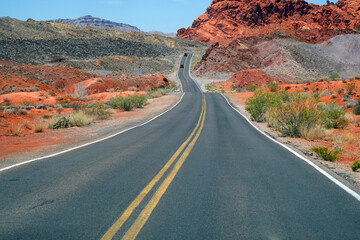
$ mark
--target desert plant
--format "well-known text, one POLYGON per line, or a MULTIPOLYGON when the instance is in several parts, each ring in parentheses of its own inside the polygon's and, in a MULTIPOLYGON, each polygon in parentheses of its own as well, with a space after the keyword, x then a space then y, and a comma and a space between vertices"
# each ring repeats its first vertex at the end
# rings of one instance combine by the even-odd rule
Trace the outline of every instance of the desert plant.
POLYGON ((77 111, 73 113, 69 116, 69 125, 72 127, 79 127, 89 125, 94 122, 94 118, 92 116, 88 115, 83 111, 77 111))
POLYGON ((278 84, 274 81, 269 84, 267 86, 271 92, 276 92, 278 88, 278 84))
POLYGON ((133 101, 129 98, 123 98, 122 96, 119 96, 112 98, 106 103, 110 106, 115 109, 121 109, 127 111, 129 111, 134 108, 134 106, 133 101))
POLYGON ((47 129, 49 124, 48 123, 47 121, 40 118, 36 118, 34 121, 34 125, 33 130, 35 133, 43 132, 47 129))
POLYGON ((352 93, 356 86, 355 82, 350 82, 352 83, 347 83, 346 86, 346 90, 349 95, 352 93))
POLYGON ((93 103, 89 105, 86 111, 86 115, 87 114, 91 116, 96 116, 97 119, 105 119, 109 118, 111 114, 110 110, 109 110, 107 105, 98 103, 93 103))
POLYGON ((283 136, 296 137, 301 137, 301 129, 310 129, 316 126, 321 124, 321 113, 317 110, 315 101, 309 101, 307 104, 305 100, 300 99, 295 101, 291 102, 284 103, 272 108, 270 112, 271 121, 273 121, 276 129, 281 132, 283 136))
POLYGON ((331 139, 331 141, 341 144, 352 144, 358 141, 358 136, 354 134, 350 133, 343 133, 341 134, 336 136, 331 139))
POLYGON ((358 103, 354 110, 353 111, 354 114, 358 116, 359 114, 360 116, 360 102, 358 102, 358 103))
POLYGON ((265 115, 266 113, 269 109, 271 105, 271 101, 268 100, 272 97, 272 95, 268 93, 264 93, 260 90, 256 91, 255 90, 254 96, 248 99, 245 104, 246 104, 246 110, 250 113, 251 119, 257 122, 263 122, 265 119, 265 115))
POLYGON ((318 109, 322 112, 324 113, 323 123, 328 129, 333 128, 343 128, 347 126, 348 122, 345 118, 346 111, 343 110, 341 106, 336 106, 334 101, 328 105, 324 104, 318 104, 318 109))
POLYGON ((305 139, 310 141, 321 140, 325 138, 326 136, 325 130, 322 125, 312 125, 308 126, 304 126, 300 128, 300 133, 301 137, 305 139))
POLYGON ((320 157, 324 160, 327 161, 331 161, 331 162, 335 161, 339 158, 338 155, 338 154, 342 151, 338 149, 334 150, 329 150, 329 148, 327 147, 314 147, 310 149, 317 154, 320 157))
POLYGON ((25 109, 19 109, 17 112, 18 115, 27 115, 27 110, 25 109))
POLYGON ((59 129, 66 128, 70 127, 70 117, 66 116, 62 116, 58 118, 52 126, 53 129, 59 129))
POLYGON ((352 170, 352 171, 356 171, 360 168, 360 164, 359 160, 355 160, 351 166, 352 170))
POLYGON ((12 105, 11 104, 11 100, 10 102, 9 98, 5 97, 4 99, 3 97, 3 100, 6 106, 12 105))
POLYGON ((147 101, 147 97, 144 95, 135 95, 131 97, 132 101, 133 101, 136 108, 141 108, 145 105, 147 101))
POLYGON ((335 72, 331 72, 333 73, 330 73, 328 79, 329 77, 329 81, 333 81, 341 79, 340 78, 339 74, 335 72))

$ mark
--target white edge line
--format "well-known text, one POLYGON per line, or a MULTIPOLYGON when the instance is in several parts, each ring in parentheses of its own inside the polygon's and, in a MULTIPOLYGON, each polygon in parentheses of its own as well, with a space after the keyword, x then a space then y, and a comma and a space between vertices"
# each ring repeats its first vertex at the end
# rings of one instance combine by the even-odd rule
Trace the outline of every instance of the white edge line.
POLYGON ((228 98, 221 93, 220 93, 225 99, 231 108, 235 110, 237 112, 243 117, 258 131, 266 137, 274 142, 278 144, 299 158, 307 163, 318 171, 329 179, 340 187, 359 201, 360 201, 360 195, 345 185, 321 168, 308 159, 304 157, 292 149, 276 140, 272 138, 265 133, 256 126, 244 115, 229 102, 228 98))
POLYGON ((131 130, 145 125, 151 122, 170 111, 176 107, 182 100, 185 94, 184 92, 181 96, 181 97, 177 103, 169 109, 164 112, 141 124, 136 126, 131 127, 114 134, 101 139, 75 147, 59 152, 49 155, 43 157, 37 158, 23 162, 13 165, 0 169, 0 172, 14 168, 23 165, 31 163, 37 161, 42 160, 60 155, 74 150, 78 149, 97 143, 111 138, 131 130))

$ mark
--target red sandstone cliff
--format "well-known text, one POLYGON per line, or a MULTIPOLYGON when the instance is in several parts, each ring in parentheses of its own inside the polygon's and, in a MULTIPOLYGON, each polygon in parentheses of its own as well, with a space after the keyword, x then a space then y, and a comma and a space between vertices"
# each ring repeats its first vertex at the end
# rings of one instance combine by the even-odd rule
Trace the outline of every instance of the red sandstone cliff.
POLYGON ((360 27, 360 0, 340 0, 335 4, 329 2, 325 5, 320 6, 314 4, 310 4, 303 0, 214 0, 206 12, 193 22, 192 26, 187 29, 181 28, 178 32, 177 36, 183 38, 190 38, 199 41, 213 44, 218 42, 222 45, 227 45, 235 39, 244 37, 255 36, 265 36, 275 31, 278 31, 304 41, 314 43, 322 42, 340 34, 349 33, 359 33, 360 27))

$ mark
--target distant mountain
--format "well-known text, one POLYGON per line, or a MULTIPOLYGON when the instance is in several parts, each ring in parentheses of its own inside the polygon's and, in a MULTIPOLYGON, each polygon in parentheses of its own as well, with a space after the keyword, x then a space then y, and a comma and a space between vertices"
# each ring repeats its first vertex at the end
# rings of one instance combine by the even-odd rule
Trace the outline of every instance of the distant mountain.
POLYGON ((91 15, 87 15, 87 16, 80 17, 75 19, 63 19, 49 20, 53 22, 67 24, 83 28, 88 27, 92 27, 100 29, 113 29, 125 32, 141 32, 141 30, 137 27, 122 23, 119 23, 104 19, 93 17, 91 15))
POLYGON ((151 32, 147 32, 145 33, 149 35, 153 35, 153 34, 162 36, 167 37, 173 38, 176 37, 176 33, 165 33, 157 31, 149 31, 151 32))

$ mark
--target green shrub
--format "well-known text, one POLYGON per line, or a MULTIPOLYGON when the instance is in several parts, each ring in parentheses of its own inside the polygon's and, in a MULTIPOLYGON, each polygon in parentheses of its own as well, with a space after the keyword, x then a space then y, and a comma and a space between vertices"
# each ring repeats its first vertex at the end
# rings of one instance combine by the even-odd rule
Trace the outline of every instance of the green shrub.
POLYGON ((321 123, 321 115, 317 109, 314 101, 309 101, 307 104, 306 101, 302 99, 298 99, 291 102, 284 103, 272 108, 269 115, 270 119, 276 129, 281 132, 283 136, 294 137, 301 137, 302 131, 304 129, 309 129, 321 123))
POLYGON ((271 106, 275 98, 273 94, 268 93, 264 93, 260 90, 254 92, 254 96, 248 99, 245 104, 246 104, 246 110, 250 113, 251 119, 257 122, 263 122, 265 119, 265 115, 271 106))
POLYGON ((134 106, 137 108, 142 108, 147 102, 147 97, 144 95, 135 95, 131 97, 131 99, 134 103, 134 106))
POLYGON ((324 122, 325 127, 329 129, 332 128, 343 128, 347 126, 348 122, 345 118, 345 114, 347 113, 343 110, 341 106, 336 106, 334 101, 328 105, 324 104, 318 104, 318 109, 322 112, 324 113, 323 124, 324 122))
POLYGON ((98 120, 99 119, 105 119, 109 118, 111 114, 110 110, 109 110, 107 105, 103 104, 95 103, 93 103, 89 105, 87 111, 86 109, 86 114, 92 116, 96 116, 98 120))
POLYGON ((335 72, 333 72, 329 74, 329 81, 333 81, 341 79, 340 78, 339 74, 335 72))
POLYGON ((113 108, 114 109, 121 109, 125 111, 129 111, 134 108, 134 104, 131 98, 123 98, 122 96, 118 96, 110 99, 107 104, 113 108))
POLYGON ((332 162, 338 159, 338 154, 343 150, 337 149, 331 150, 330 151, 328 147, 314 147, 310 149, 313 151, 320 157, 326 161, 330 161, 332 162))
POLYGON ((357 171, 360 167, 360 163, 357 159, 356 162, 355 160, 351 166, 352 170, 353 171, 357 171))
POLYGON ((274 81, 269 84, 267 86, 271 92, 276 92, 278 88, 278 84, 274 81))
POLYGON ((59 129, 66 128, 70 127, 70 117, 66 116, 62 116, 58 118, 55 122, 52 127, 54 129, 59 129))
POLYGON ((360 101, 357 106, 353 111, 354 114, 356 115, 360 115, 360 101))
POLYGON ((347 83, 346 86, 346 90, 349 95, 352 93, 356 86, 355 82, 351 82, 353 83, 347 83))
POLYGON ((255 85, 248 85, 245 87, 246 91, 251 92, 253 92, 257 90, 259 88, 255 85))

